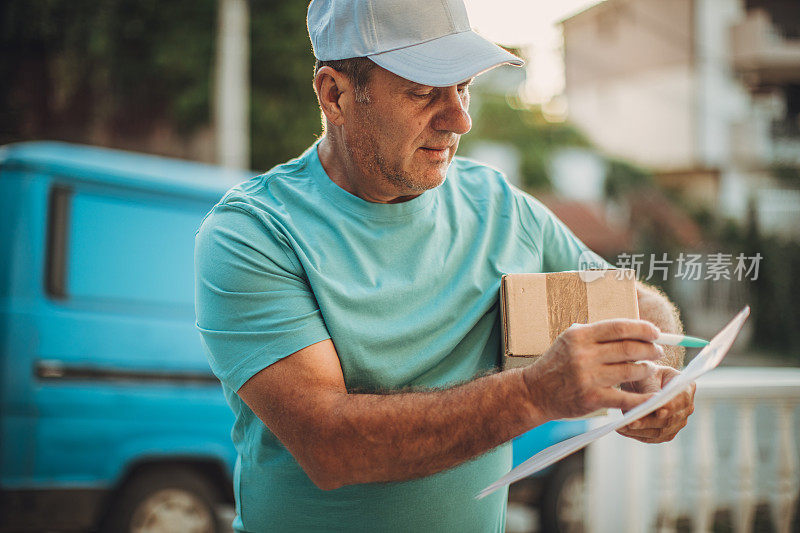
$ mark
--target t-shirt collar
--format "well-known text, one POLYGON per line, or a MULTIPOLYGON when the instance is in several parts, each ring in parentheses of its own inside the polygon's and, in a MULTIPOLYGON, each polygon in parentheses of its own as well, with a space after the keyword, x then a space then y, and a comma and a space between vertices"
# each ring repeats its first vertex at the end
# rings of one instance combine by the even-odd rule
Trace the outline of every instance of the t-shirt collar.
POLYGON ((319 158, 317 147, 321 139, 315 142, 302 156, 315 182, 323 193, 343 208, 355 213, 373 218, 390 219, 402 217, 421 212, 430 206, 442 186, 424 192, 415 198, 400 203, 384 203, 370 202, 348 192, 334 182, 325 171, 319 158))

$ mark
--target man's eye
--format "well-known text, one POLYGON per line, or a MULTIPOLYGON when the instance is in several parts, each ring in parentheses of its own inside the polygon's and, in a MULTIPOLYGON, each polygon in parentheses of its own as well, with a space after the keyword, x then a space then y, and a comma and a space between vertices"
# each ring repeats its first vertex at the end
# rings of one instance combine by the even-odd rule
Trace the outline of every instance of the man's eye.
POLYGON ((433 92, 431 91, 427 92, 421 93, 413 93, 414 96, 418 98, 429 98, 432 96, 433 92))

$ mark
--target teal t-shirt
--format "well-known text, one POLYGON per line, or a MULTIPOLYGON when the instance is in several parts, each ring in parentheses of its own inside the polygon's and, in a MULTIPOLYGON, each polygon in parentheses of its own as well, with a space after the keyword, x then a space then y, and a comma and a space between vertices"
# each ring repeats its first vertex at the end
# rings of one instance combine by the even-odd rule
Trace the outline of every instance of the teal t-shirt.
POLYGON ((402 204, 370 203, 343 190, 329 179, 320 162, 315 144, 302 156, 232 188, 208 214, 197 232, 195 250, 197 323, 213 370, 237 419, 231 434, 239 455, 235 475, 236 513, 235 528, 240 531, 435 531, 484 532, 504 530, 507 491, 499 491, 480 501, 473 496, 511 469, 511 446, 509 442, 471 461, 429 477, 405 482, 360 484, 329 491, 318 490, 281 443, 235 393, 253 375, 273 363, 313 343, 331 338, 336 348, 348 391, 375 391, 413 387, 441 387, 459 383, 498 366, 501 352, 498 293, 502 273, 575 270, 585 246, 540 202, 510 185, 498 171, 467 159, 455 158, 442 185, 402 204))

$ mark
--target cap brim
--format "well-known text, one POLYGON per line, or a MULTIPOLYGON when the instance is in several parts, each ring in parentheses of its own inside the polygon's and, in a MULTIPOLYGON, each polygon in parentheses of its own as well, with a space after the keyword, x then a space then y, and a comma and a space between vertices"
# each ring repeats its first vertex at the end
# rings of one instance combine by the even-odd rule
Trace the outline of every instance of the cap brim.
POLYGON ((519 66, 524 65, 524 61, 470 30, 448 35, 419 44, 368 56, 372 60, 380 66, 399 76, 420 84, 439 87, 456 85, 492 68, 504 64, 519 66))

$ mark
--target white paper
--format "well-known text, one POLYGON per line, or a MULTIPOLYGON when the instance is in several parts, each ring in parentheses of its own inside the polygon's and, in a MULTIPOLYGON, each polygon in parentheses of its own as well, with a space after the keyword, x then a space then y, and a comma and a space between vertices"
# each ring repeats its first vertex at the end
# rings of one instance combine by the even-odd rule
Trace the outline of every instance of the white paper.
POLYGON ((668 402, 699 377, 717 366, 728 352, 750 312, 749 306, 746 306, 705 346, 683 371, 672 379, 666 386, 647 401, 629 411, 623 416, 603 426, 590 430, 544 449, 481 491, 475 498, 480 499, 507 485, 524 478, 557 462, 567 456, 583 448, 592 442, 649 414, 668 402))

